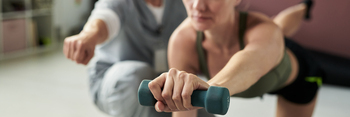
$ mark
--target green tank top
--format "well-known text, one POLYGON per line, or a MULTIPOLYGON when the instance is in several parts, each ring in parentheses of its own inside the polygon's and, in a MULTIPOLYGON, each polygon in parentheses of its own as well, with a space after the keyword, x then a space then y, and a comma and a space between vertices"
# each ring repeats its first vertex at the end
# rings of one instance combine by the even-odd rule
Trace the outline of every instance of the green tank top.
MULTIPOLYGON (((252 97, 261 96, 265 93, 274 91, 280 88, 287 80, 291 72, 291 63, 288 55, 285 50, 283 58, 279 64, 262 77, 253 85, 245 91, 241 92, 232 96, 243 97, 252 97)), ((205 51, 202 46, 202 42, 204 38, 204 36, 203 32, 197 31, 197 40, 196 44, 198 55, 199 61, 199 65, 201 73, 205 75, 210 80, 210 76, 209 71, 207 66, 207 62, 206 58, 207 58, 205 51)), ((244 36, 246 28, 246 24, 248 13, 246 12, 240 12, 239 19, 239 43, 241 51, 245 47, 244 40, 244 36)))

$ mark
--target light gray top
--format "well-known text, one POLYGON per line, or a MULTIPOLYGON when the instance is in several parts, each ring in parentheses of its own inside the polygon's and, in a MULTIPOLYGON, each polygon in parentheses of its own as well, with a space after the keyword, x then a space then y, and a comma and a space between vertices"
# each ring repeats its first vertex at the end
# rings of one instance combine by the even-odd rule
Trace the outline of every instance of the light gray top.
POLYGON ((108 9, 113 11, 119 17, 120 25, 120 29, 116 35, 111 37, 107 42, 102 45, 98 46, 95 50, 95 57, 90 61, 89 66, 89 71, 91 92, 94 98, 99 87, 100 83, 105 71, 115 63, 120 61, 129 60, 142 61, 147 63, 152 66, 154 66, 154 55, 156 50, 161 49, 166 49, 167 47, 168 41, 172 33, 177 27, 187 16, 186 11, 181 0, 165 0, 164 15, 163 13, 162 23, 159 27, 154 16, 148 7, 144 0, 99 0, 95 5, 95 10, 102 9, 108 9))

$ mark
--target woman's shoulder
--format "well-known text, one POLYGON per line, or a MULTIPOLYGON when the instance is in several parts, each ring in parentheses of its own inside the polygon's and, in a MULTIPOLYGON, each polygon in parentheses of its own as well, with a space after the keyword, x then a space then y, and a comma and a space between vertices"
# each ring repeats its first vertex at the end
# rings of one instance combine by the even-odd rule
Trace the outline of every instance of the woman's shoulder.
POLYGON ((168 56, 169 66, 177 68, 181 70, 184 70, 191 73, 195 73, 198 69, 198 60, 196 46, 196 30, 191 26, 190 21, 189 19, 185 19, 181 24, 173 33, 169 41, 168 52, 168 56))
POLYGON ((197 34, 195 29, 191 26, 190 19, 186 18, 174 31, 170 38, 170 43, 178 43, 187 44, 185 45, 189 44, 194 43, 196 42, 196 38, 197 34))

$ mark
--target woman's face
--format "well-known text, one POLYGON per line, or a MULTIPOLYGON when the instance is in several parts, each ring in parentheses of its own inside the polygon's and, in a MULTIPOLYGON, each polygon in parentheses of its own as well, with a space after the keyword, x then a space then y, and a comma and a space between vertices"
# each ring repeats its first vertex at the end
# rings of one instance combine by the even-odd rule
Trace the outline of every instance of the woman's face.
POLYGON ((214 26, 219 25, 221 25, 228 21, 231 16, 234 15, 234 7, 239 4, 240 0, 183 0, 183 2, 186 8, 188 16, 191 20, 191 24, 193 25, 196 30, 203 31, 209 29, 214 26))

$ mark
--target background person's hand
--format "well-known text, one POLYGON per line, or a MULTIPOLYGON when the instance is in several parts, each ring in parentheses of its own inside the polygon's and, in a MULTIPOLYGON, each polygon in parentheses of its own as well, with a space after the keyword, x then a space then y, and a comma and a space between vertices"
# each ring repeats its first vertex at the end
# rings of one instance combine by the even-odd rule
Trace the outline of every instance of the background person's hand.
POLYGON ((67 37, 64 41, 64 45, 63 49, 64 53, 67 58, 72 60, 79 64, 84 64, 84 65, 88 64, 88 63, 94 55, 94 50, 97 43, 96 42, 93 36, 88 35, 90 34, 84 33, 80 33, 80 34, 69 37, 67 37))
POLYGON ((191 104, 191 96, 194 90, 206 90, 209 88, 209 84, 199 78, 195 75, 182 71, 172 68, 166 73, 164 73, 149 83, 149 88, 151 91, 156 100, 158 100, 156 104, 155 105, 156 110, 159 112, 167 112, 186 111, 190 110, 199 109, 203 107, 193 107, 191 104))

